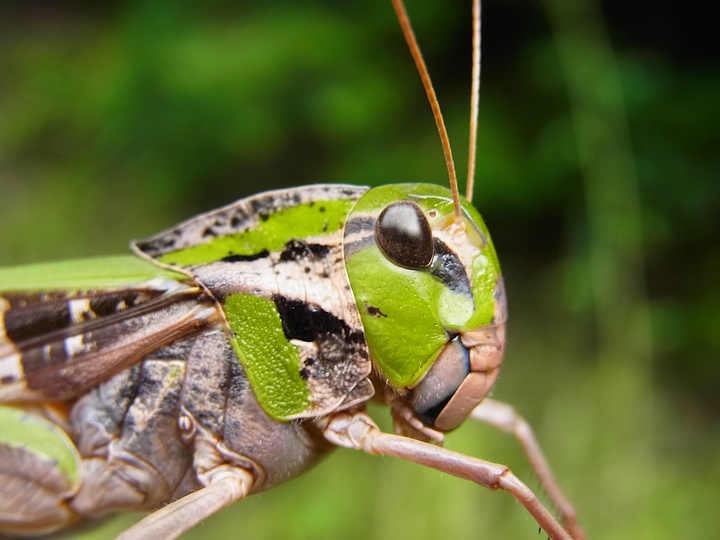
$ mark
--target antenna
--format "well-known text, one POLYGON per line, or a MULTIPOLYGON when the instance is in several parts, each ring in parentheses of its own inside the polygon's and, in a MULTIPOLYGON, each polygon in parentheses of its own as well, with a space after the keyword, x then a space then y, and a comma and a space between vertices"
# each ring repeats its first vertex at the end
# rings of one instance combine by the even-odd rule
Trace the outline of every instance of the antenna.
MULTIPOLYGON (((437 98, 425 63, 402 0, 391 0, 405 38, 420 76, 430 104, 441 141, 445 158, 453 200, 456 220, 460 219, 461 211, 457 175, 447 132, 437 98)), ((470 128, 469 145, 467 192, 466 199, 471 200, 474 181, 479 99, 480 61, 480 0, 473 0, 473 49, 470 128)))
POLYGON ((426 92, 432 110, 443 148, 453 200, 456 220, 459 220, 461 215, 458 185, 454 162, 447 132, 437 98, 426 66, 402 0, 392 0, 400 25, 426 92))
POLYGON ((472 64, 471 103, 469 135, 468 164, 468 169, 466 187, 466 197, 468 201, 472 200, 475 176, 475 171, 477 148, 477 141, 480 83, 481 53, 481 4, 480 0, 473 0, 473 13, 472 17, 473 21, 472 64))

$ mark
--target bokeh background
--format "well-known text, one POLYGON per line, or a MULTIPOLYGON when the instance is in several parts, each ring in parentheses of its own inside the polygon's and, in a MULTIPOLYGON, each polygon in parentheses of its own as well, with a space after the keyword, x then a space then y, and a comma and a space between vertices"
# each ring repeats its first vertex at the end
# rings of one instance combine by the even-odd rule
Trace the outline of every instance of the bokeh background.
MULTIPOLYGON (((551 463, 592 539, 720 538, 720 308, 720 135, 720 63, 712 18, 699 0, 672 3, 584 0, 486 1, 484 6, 483 67, 476 204, 489 225, 504 268, 511 312, 506 366, 493 396, 511 403, 532 423, 551 463)), ((433 119, 388 1, 209 1, 151 0, 120 2, 9 0, 0 3, 0 257, 2 265, 127 252, 127 240, 152 234, 190 216, 262 190, 320 182, 368 184, 414 181, 447 182, 433 119)), ((543 538, 533 521, 513 499, 408 463, 341 450, 308 474, 285 487, 251 497, 192 531, 186 538, 312 539, 543 538)), ((461 177, 465 168, 469 93, 470 2, 410 1, 408 8, 429 65, 448 124, 461 177)), ((447 447, 508 465, 533 488, 538 484, 513 438, 484 426, 467 424, 448 437, 447 447)), ((111 537, 123 520, 106 522, 94 537, 111 537)))

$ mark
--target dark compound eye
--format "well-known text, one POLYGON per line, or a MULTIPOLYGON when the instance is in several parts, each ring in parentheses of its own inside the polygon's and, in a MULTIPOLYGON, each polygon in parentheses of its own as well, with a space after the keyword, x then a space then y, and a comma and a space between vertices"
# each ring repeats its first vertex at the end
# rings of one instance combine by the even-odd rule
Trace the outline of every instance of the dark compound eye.
POLYGON ((387 257, 399 265, 411 268, 421 268, 426 267, 431 263, 433 256, 433 237, 428 221, 418 205, 410 201, 402 201, 388 205, 381 213, 376 223, 375 230, 375 237, 378 244, 387 257))

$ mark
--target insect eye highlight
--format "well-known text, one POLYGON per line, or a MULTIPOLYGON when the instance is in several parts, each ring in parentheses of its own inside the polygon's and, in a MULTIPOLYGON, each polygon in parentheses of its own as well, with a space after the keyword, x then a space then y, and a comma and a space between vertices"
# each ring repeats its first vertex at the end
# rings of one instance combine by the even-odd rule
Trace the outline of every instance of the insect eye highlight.
POLYGON ((388 205, 381 213, 375 225, 375 239, 380 248, 389 259, 401 266, 412 268, 423 268, 429 266, 433 258, 434 252, 432 230, 423 212, 416 203, 409 201, 400 201, 388 205))

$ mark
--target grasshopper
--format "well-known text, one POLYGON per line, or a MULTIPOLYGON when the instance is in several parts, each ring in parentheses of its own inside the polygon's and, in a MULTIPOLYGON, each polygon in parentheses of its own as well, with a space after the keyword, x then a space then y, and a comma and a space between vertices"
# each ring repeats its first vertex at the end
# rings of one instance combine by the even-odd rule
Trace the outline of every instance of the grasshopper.
MULTIPOLYGON (((270 489, 306 471, 334 447, 347 447, 375 455, 391 455, 513 494, 552 539, 583 538, 572 507, 558 487, 527 424, 509 406, 486 398, 499 374, 505 343, 506 301, 500 266, 487 229, 475 207, 459 194, 447 138, 431 84, 401 1, 392 1, 432 105, 448 163, 451 189, 425 184, 390 185, 372 189, 350 185, 316 185, 262 193, 199 216, 131 246, 137 257, 117 257, 6 269, 0 275, 0 532, 16 536, 52 533, 78 521, 119 511, 146 510, 153 512, 122 534, 123 538, 175 538, 214 513, 255 492, 270 489), (517 434, 545 490, 561 514, 561 524, 507 467, 442 448, 443 436, 469 417, 517 434), (390 407, 395 433, 381 432, 365 408, 373 396, 390 407)), ((475 83, 479 76, 479 5, 474 5, 475 83)))

